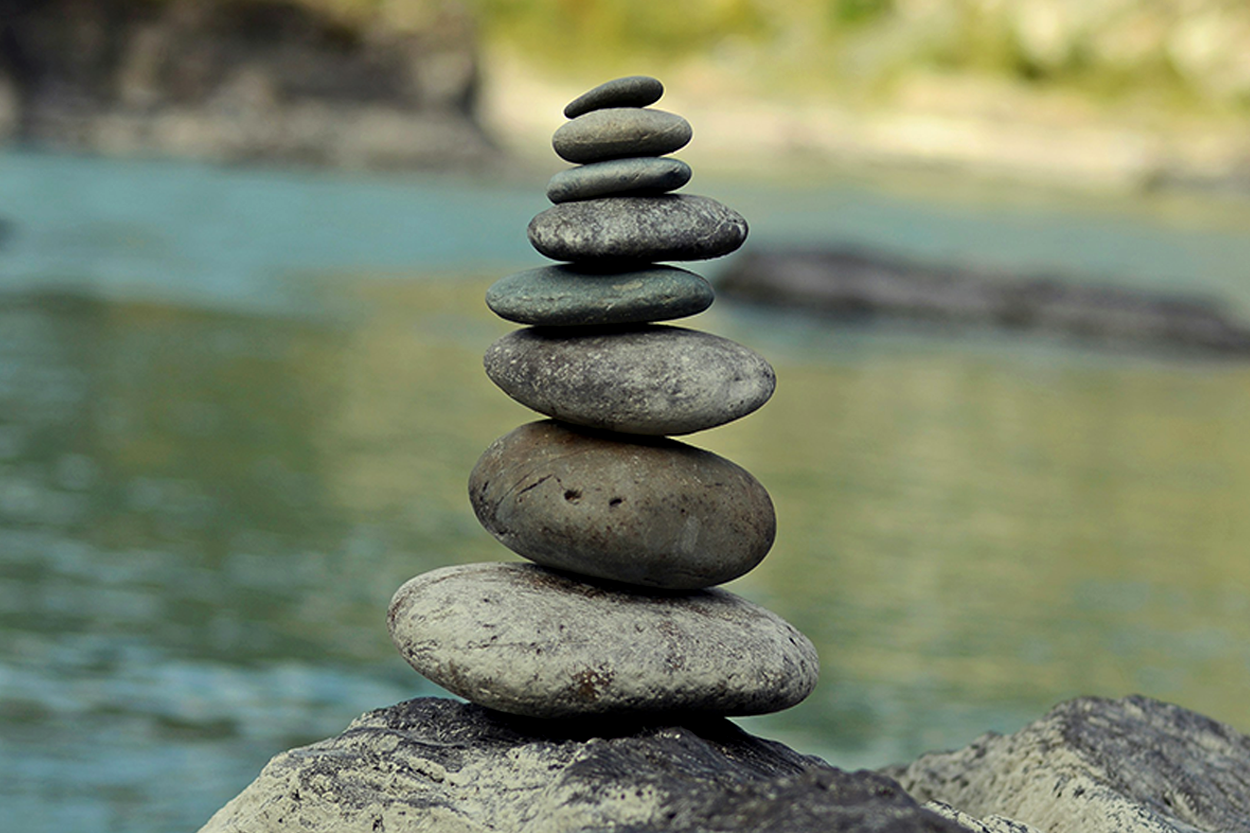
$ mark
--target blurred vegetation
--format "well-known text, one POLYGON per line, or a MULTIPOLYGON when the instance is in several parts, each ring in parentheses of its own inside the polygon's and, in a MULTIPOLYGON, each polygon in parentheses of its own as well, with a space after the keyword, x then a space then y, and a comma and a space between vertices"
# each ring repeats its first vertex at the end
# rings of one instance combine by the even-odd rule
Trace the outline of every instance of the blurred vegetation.
POLYGON ((400 28, 413 27, 461 5, 475 14, 490 45, 508 49, 546 71, 561 74, 626 71, 644 61, 651 67, 699 62, 743 84, 750 93, 783 85, 798 92, 837 89, 850 94, 887 95, 909 76, 943 74, 1074 91, 1103 100, 1161 104, 1238 113, 1250 113, 1250 3, 1240 0, 692 0, 678 3, 641 0, 465 0, 463 5, 440 0, 299 0, 335 14, 400 28))

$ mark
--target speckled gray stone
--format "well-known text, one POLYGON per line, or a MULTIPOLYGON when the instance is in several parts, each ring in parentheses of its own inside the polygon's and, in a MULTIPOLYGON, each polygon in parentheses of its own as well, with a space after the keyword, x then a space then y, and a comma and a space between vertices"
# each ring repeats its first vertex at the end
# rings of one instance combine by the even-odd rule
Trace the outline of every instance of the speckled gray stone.
POLYGON ((623 157, 661 156, 677 150, 686 145, 692 137, 692 127, 683 117, 666 111, 644 108, 609 108, 591 111, 564 124, 555 131, 552 140, 553 149, 561 158, 574 163, 587 163, 623 157))
POLYGON ((566 105, 563 112, 566 117, 572 119, 594 110, 612 107, 644 107, 659 100, 664 90, 662 83, 658 79, 648 76, 636 75, 614 79, 598 86, 584 93, 566 105))
POLYGON ((558 203, 596 198, 615 194, 662 193, 675 190, 685 185, 691 178, 691 168, 680 160, 668 157, 634 157, 597 162, 564 170, 554 175, 549 182, 546 194, 551 203, 558 203))
POLYGON ((513 399, 541 413, 576 424, 622 432, 651 435, 685 434, 717 426, 745 416, 765 404, 775 388, 775 375, 770 365, 758 354, 737 343, 712 334, 672 326, 647 325, 621 330, 583 332, 529 327, 505 335, 489 347, 483 359, 488 376, 513 399))
POLYGON ((591 270, 568 264, 559 264, 515 273, 497 281, 486 293, 486 304, 500 317, 519 323, 550 326, 628 324, 677 319, 703 311, 714 301, 714 292, 709 283, 697 274, 679 268, 659 265, 623 272, 591 270))
POLYGON ((555 260, 592 262, 596 261, 631 260, 648 262, 710 259, 729 254, 741 246, 749 231, 743 216, 715 200, 702 196, 683 194, 665 194, 651 197, 618 196, 557 204, 535 216, 528 227, 528 239, 540 253, 555 260))
POLYGON ((694 711, 706 715, 747 715, 781 710, 800 702, 815 687, 819 663, 812 643, 780 617, 740 597, 718 589, 655 596, 608 589, 533 565, 496 563, 446 567, 415 577, 397 591, 389 609, 388 623, 395 646, 414 669, 436 683, 474 703, 508 713, 540 717, 694 711))
POLYGON ((673 440, 641 437, 629 442, 619 434, 602 434, 549 421, 526 424, 495 441, 480 458, 469 479, 470 502, 483 526, 508 548, 538 563, 590 576, 654 588, 691 590, 723 583, 748 572, 764 558, 772 544, 776 527, 773 505, 764 487, 744 469, 718 455, 673 440))

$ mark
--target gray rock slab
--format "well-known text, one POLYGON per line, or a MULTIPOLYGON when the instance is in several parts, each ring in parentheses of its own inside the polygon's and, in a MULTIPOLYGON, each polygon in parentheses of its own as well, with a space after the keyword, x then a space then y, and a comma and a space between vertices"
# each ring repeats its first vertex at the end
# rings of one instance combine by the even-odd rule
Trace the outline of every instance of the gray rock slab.
POLYGON ((591 111, 561 125, 553 134, 552 145, 557 155, 569 162, 588 163, 623 157, 662 156, 684 147, 692 137, 692 127, 682 116, 665 111, 647 108, 618 107, 591 111))
POLYGON ((678 712, 712 715, 745 715, 776 711, 795 705, 810 693, 818 677, 816 649, 795 628, 768 610, 723 590, 710 589, 681 594, 650 595, 607 588, 532 564, 494 563, 445 567, 411 579, 396 592, 387 617, 393 642, 414 669, 442 687, 480 705, 514 714, 548 718, 603 714, 619 715, 678 712))
POLYGON ((486 374, 511 398, 547 416, 589 427, 644 435, 678 435, 706 429, 743 417, 765 404, 775 389, 775 375, 770 365, 757 353, 733 341, 708 333, 666 325, 644 325, 632 328, 582 331, 550 328, 525 328, 507 334, 488 347, 484 359, 486 374))
POLYGON ((1116 700, 1087 697, 1060 704, 1042 719, 1009 736, 987 734, 963 750, 927 754, 909 766, 887 769, 918 801, 939 800, 975 817, 999 816, 1051 833, 1242 833, 1250 832, 1250 738, 1231 727, 1182 708, 1138 695, 1116 700))
POLYGON ((642 723, 614 718, 580 721, 544 721, 515 717, 448 699, 424 698, 365 713, 340 735, 275 756, 250 786, 213 816, 200 833, 568 833, 593 830, 640 831, 784 831, 794 833, 967 833, 961 828, 921 808, 890 779, 870 772, 847 773, 776 743, 746 734, 725 719, 642 723))
POLYGON ((551 203, 558 203, 590 199, 617 194, 656 194, 674 191, 688 183, 693 172, 685 162, 669 157, 631 157, 587 164, 563 170, 554 175, 548 183, 546 194, 551 203))
POLYGON ((644 107, 659 100, 664 90, 662 83, 658 79, 648 76, 637 75, 613 79, 587 91, 566 105, 563 112, 566 117, 572 119, 594 110, 612 107, 644 107))
POLYGON ((703 196, 683 194, 665 194, 651 197, 621 196, 560 203, 536 215, 528 226, 529 241, 540 253, 555 260, 570 261, 680 261, 716 258, 734 252, 745 241, 748 231, 746 220, 739 214, 715 200, 703 196))
POLYGON ((486 293, 487 306, 502 318, 524 324, 552 326, 632 324, 671 320, 696 314, 708 308, 714 300, 714 291, 707 281, 695 273, 674 267, 657 265, 623 272, 601 271, 562 264, 529 270, 504 277, 491 286, 486 293))
POLYGON ((560 423, 545 421, 521 426, 488 446, 470 475, 469 488, 472 505, 483 526, 513 551, 540 564, 581 574, 654 588, 695 589, 723 583, 748 572, 764 558, 773 543, 776 525, 772 502, 763 486, 745 470, 719 455, 671 440, 651 439, 625 442, 621 436, 580 431, 560 423))

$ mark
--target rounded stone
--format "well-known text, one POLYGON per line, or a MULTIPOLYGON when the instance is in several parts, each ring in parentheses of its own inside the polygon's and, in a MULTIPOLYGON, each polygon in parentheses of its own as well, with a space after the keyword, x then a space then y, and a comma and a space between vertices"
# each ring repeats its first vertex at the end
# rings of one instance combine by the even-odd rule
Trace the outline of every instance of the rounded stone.
POLYGON ((526 424, 495 441, 482 455, 469 477, 470 500, 480 523, 506 547, 539 564, 589 576, 653 588, 688 590, 720 584, 749 572, 765 557, 774 540, 776 524, 772 502, 763 486, 743 468, 713 453, 674 440, 604 435, 550 421, 526 424))
POLYGON ((558 203, 591 199, 615 194, 632 193, 658 194, 675 190, 685 185, 692 176, 691 168, 680 160, 667 157, 636 157, 611 160, 583 165, 558 172, 549 181, 546 194, 551 203, 558 203))
POLYGON ((609 108, 591 111, 564 124, 555 131, 552 140, 554 150, 561 158, 574 163, 587 163, 622 157, 662 156, 677 150, 686 145, 692 137, 692 127, 683 117, 661 110, 638 108, 609 108))
POLYGON ((564 108, 564 116, 571 119, 594 110, 613 107, 644 107, 659 100, 664 90, 662 83, 658 79, 648 76, 636 75, 614 79, 598 86, 577 97, 564 108))
POLYGON ((765 404, 775 389, 775 374, 766 360, 746 347, 716 335, 673 326, 645 325, 622 330, 592 330, 588 332, 540 328, 517 329, 490 345, 483 360, 487 374, 509 397, 543 414, 575 424, 633 434, 656 435, 686 434, 727 423, 746 415, 765 404))
POLYGON ((680 712, 731 716, 774 712, 797 704, 813 690, 819 672, 816 650, 800 632, 775 614, 736 595, 718 589, 654 596, 607 589, 530 564, 472 564, 439 569, 413 578, 398 590, 390 605, 388 623, 394 644, 414 669, 442 687, 479 705, 518 715, 555 718, 602 714, 637 715, 680 712))
POLYGON ((696 314, 708 308, 714 300, 714 291, 707 281, 695 273, 674 267, 657 265, 638 270, 602 272, 567 264, 561 264, 528 270, 502 278, 488 289, 485 301, 491 310, 504 319, 525 324, 557 326, 628 324, 670 320, 696 314))
POLYGON ((555 260, 572 261, 600 261, 627 260, 648 262, 697 260, 715 258, 731 253, 741 246, 748 233, 747 221, 736 212, 715 200, 702 196, 682 194, 666 194, 650 197, 619 196, 556 204, 535 216, 528 227, 529 241, 540 253, 555 260))

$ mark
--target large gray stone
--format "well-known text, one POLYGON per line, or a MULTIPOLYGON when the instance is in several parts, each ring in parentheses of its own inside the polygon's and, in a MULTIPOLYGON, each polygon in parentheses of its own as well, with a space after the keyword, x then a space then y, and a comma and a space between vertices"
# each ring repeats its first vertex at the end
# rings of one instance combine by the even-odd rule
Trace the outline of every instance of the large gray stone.
POLYGON ((566 105, 563 112, 566 117, 572 119, 594 110, 612 107, 644 107, 659 100, 664 90, 662 83, 658 79, 648 76, 636 75, 614 79, 598 86, 584 93, 566 105))
POLYGON ((686 145, 692 137, 692 127, 682 116, 660 110, 628 107, 594 110, 565 123, 554 132, 552 140, 553 149, 561 158, 574 163, 588 163, 623 157, 662 156, 677 150, 686 145))
POLYGON ((496 341, 487 350, 483 362, 488 376, 512 398, 541 413, 576 424, 633 434, 676 435, 707 429, 743 417, 766 403, 775 388, 775 373, 763 357, 736 342, 704 332, 671 326, 647 325, 621 330, 586 331, 540 328, 517 329, 496 341))
POLYGON ((488 288, 485 301, 491 310, 505 319, 525 324, 552 326, 630 324, 670 320, 695 314, 708 308, 715 298, 711 285, 699 275, 679 268, 659 265, 624 272, 595 270, 562 264, 529 270, 504 277, 488 288))
POLYGON ((744 469, 718 455, 668 439, 624 442, 621 437, 579 431, 559 423, 545 421, 523 425, 493 443, 480 458, 469 478, 471 505, 485 528, 510 549, 540 564, 581 574, 655 588, 692 589, 723 583, 748 572, 766 556, 776 534, 773 506, 764 487, 744 469))
POLYGON ((964 829, 921 808, 886 777, 867 772, 847 773, 774 742, 750 736, 723 719, 641 723, 616 718, 570 722, 517 718, 451 700, 426 698, 363 714, 339 736, 275 756, 250 786, 213 816, 200 833, 569 833, 591 831, 694 833, 776 831, 791 833, 966 833, 964 829))
POLYGON ((681 594, 648 595, 600 586, 532 564, 490 563, 442 568, 411 579, 396 592, 387 617, 393 642, 412 667, 437 684, 473 702, 508 713, 539 717, 569 717, 600 714, 631 715, 677 712, 711 715, 746 715, 782 710, 800 702, 815 687, 819 663, 812 643, 780 617, 740 597, 716 588, 681 594))
POLYGON ((662 193, 675 190, 688 183, 692 175, 691 167, 680 160, 669 157, 634 157, 598 162, 566 169, 555 174, 548 183, 546 194, 551 203, 559 203, 597 198, 615 194, 662 193))
POLYGON ((928 754, 908 766, 888 769, 912 795, 923 801, 935 799, 978 817, 1007 817, 1049 833, 1245 833, 1250 830, 1250 738, 1226 725, 1181 708, 1137 695, 1120 700, 1086 697, 1061 704, 1040 720, 1009 736, 988 734, 963 750, 928 754))
POLYGON ((683 194, 667 194, 651 197, 619 196, 557 204, 535 216, 528 227, 529 240, 540 253, 555 260, 574 261, 628 260, 652 262, 710 259, 728 254, 741 247, 748 233, 747 223, 741 215, 715 200, 703 196, 683 194))

